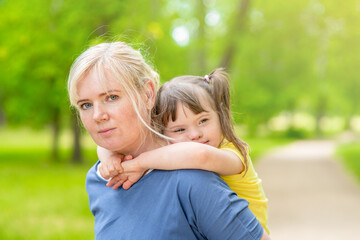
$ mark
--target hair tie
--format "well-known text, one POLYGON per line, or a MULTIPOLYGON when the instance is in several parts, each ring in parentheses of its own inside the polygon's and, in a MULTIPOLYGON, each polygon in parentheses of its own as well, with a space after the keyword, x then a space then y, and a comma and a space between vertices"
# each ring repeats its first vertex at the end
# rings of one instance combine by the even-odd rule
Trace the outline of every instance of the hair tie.
POLYGON ((210 79, 208 75, 205 75, 204 78, 206 82, 210 84, 210 79))

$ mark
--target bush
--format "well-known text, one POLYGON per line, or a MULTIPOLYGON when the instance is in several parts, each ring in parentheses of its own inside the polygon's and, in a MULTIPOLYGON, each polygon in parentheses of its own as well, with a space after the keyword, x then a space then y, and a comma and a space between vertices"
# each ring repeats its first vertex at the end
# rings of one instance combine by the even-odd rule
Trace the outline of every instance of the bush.
POLYGON ((341 145, 337 150, 337 154, 343 161, 348 169, 352 172, 353 172, 359 182, 360 182, 360 142, 353 142, 343 145, 341 145))

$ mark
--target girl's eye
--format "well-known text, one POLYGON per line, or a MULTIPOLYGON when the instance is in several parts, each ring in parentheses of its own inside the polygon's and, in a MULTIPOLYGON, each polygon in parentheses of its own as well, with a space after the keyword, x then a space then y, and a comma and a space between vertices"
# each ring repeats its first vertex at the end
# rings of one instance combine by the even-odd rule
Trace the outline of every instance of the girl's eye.
POLYGON ((186 130, 183 128, 178 128, 180 129, 175 129, 177 130, 173 131, 177 133, 182 132, 186 130))
POLYGON ((202 124, 208 121, 208 119, 202 119, 200 122, 200 124, 202 124))
POLYGON ((114 101, 118 99, 119 97, 116 95, 109 95, 108 98, 109 101, 114 101))
POLYGON ((80 107, 81 109, 85 110, 89 109, 92 105, 93 104, 87 103, 83 103, 85 104, 81 104, 80 107))

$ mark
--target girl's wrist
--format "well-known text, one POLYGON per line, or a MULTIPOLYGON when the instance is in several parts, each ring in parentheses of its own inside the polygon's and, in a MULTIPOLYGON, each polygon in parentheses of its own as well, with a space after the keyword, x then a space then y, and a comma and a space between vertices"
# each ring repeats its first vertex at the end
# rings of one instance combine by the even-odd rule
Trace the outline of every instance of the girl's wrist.
POLYGON ((139 169, 140 169, 144 172, 145 172, 150 169, 148 165, 147 167, 146 161, 147 163, 148 159, 146 155, 146 153, 143 153, 139 155, 137 159, 138 170, 139 169))

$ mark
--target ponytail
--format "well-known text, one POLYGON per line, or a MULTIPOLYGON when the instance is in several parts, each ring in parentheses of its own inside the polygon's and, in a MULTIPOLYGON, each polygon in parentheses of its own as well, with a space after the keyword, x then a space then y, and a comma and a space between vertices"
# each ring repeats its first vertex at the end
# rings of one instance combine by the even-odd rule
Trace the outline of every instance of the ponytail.
POLYGON ((231 113, 230 94, 230 89, 229 82, 231 79, 229 74, 222 68, 218 68, 214 70, 209 74, 204 77, 205 82, 207 76, 209 80, 208 83, 209 83, 216 108, 219 117, 223 135, 226 140, 233 143, 236 148, 240 153, 244 159, 245 170, 245 174, 248 168, 249 157, 248 156, 248 144, 236 136, 233 124, 233 118, 231 113))

